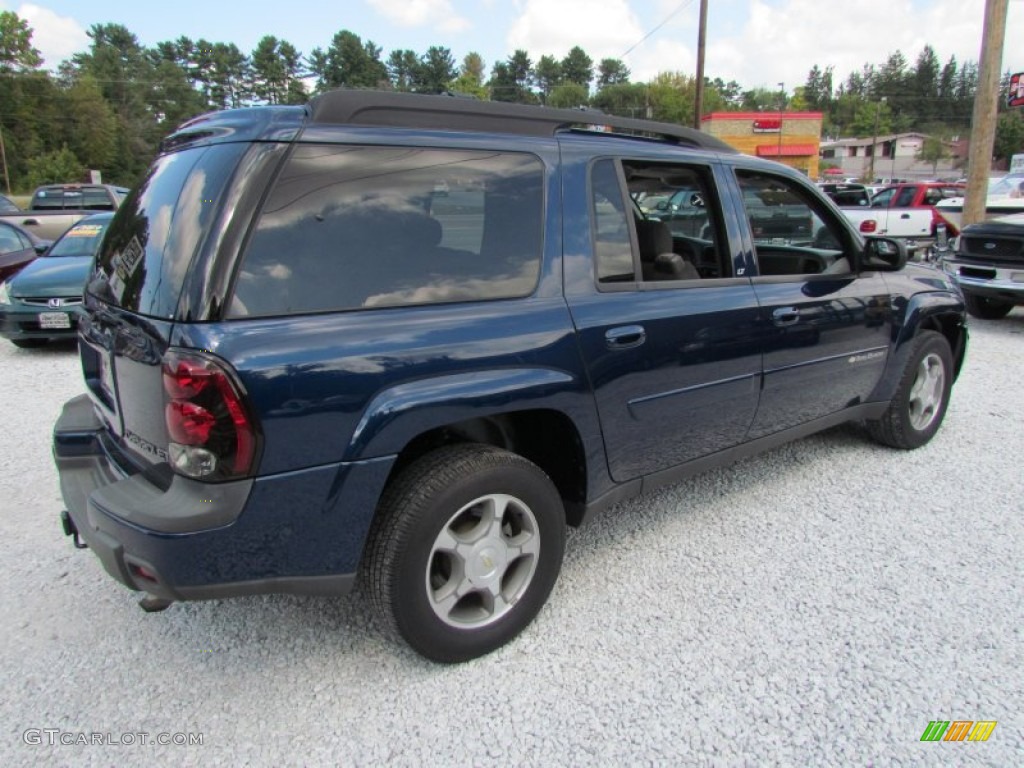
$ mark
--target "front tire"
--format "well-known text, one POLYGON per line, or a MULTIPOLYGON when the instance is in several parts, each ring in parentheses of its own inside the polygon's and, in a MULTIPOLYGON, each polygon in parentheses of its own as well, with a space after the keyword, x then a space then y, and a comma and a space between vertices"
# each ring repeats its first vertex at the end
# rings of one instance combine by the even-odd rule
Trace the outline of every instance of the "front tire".
POLYGON ((868 421, 868 429, 873 438, 886 445, 905 450, 917 448, 930 441, 941 425, 947 408, 953 379, 953 361, 949 344, 945 337, 935 331, 922 331, 913 341, 914 346, 895 395, 884 415, 876 421, 868 421))
POLYGON ((973 316, 982 319, 1000 319, 1006 316, 1016 305, 1012 302, 1002 301, 969 293, 964 293, 964 300, 967 312, 973 316))
POLYGON ((439 662, 461 662, 489 653, 512 639, 532 621, 545 602, 559 574, 564 549, 565 525, 563 503, 553 483, 540 468, 518 455, 489 446, 468 444, 444 447, 415 460, 390 483, 383 496, 369 542, 366 573, 371 599, 391 629, 422 655, 439 662))

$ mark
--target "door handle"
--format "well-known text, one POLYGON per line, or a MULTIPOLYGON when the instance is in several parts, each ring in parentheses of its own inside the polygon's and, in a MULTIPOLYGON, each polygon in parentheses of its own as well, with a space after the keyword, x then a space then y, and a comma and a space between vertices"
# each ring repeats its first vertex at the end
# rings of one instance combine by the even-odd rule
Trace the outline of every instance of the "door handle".
POLYGON ((629 325, 610 329, 605 333, 606 344, 609 349, 616 350, 625 350, 638 347, 645 343, 646 339, 646 332, 642 325, 629 325))
POLYGON ((31 218, 23 220, 22 225, 25 226, 31 226, 39 224, 38 220, 34 218, 31 218))
POLYGON ((909 213, 905 213, 901 215, 901 219, 908 219, 910 218, 910 214, 909 213))
POLYGON ((773 310, 772 318, 775 325, 780 326, 792 325, 798 322, 800 314, 799 309, 792 307, 784 307, 773 310))

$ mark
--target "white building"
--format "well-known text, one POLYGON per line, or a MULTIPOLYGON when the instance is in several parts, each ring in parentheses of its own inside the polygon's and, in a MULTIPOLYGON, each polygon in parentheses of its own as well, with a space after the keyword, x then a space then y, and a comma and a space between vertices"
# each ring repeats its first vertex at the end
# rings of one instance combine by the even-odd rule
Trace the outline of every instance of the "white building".
POLYGON ((931 163, 919 161, 915 158, 928 138, 926 134, 912 132, 859 139, 842 139, 834 141, 822 141, 820 148, 820 157, 823 166, 837 166, 838 170, 831 172, 837 176, 862 178, 868 180, 901 178, 914 179, 959 177, 961 160, 957 155, 958 143, 949 144, 950 157, 939 162, 934 169, 931 163), (872 156, 874 156, 874 172, 871 176, 872 156))

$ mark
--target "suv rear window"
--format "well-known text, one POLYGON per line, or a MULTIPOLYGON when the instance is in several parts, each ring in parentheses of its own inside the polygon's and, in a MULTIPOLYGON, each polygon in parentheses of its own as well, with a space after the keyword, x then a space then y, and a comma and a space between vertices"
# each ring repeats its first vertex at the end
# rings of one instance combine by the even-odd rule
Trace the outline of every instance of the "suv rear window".
POLYGON ((101 300, 144 315, 173 319, 186 274, 199 245, 210 227, 226 183, 248 146, 244 143, 227 143, 181 150, 158 157, 139 186, 133 190, 116 213, 97 259, 97 269, 87 290, 101 300))
POLYGON ((229 316, 269 316, 311 312, 522 297, 533 293, 539 274, 542 245, 543 165, 536 156, 512 153, 413 148, 305 145, 295 148, 267 200, 237 275, 229 316))

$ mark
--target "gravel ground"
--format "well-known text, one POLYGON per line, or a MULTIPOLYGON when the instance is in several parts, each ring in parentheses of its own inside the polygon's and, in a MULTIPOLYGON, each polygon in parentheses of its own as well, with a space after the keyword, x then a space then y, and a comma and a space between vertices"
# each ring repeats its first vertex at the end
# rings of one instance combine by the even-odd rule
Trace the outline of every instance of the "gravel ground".
POLYGON ((481 660, 455 667, 435 666, 385 638, 361 595, 335 601, 277 596, 174 606, 163 614, 145 615, 133 595, 109 580, 92 554, 75 551, 59 529, 60 497, 50 455, 49 432, 63 401, 81 391, 77 358, 71 348, 22 351, 0 341, 0 388, 9 402, 0 457, 0 532, 5 545, 0 601, 1 765, 614 765, 1024 765, 1024 475, 1020 468, 1024 447, 1024 310, 1001 322, 974 321, 968 358, 943 429, 929 446, 907 454, 874 446, 859 426, 839 428, 612 509, 570 536, 564 570, 547 607, 518 641, 481 660), (998 720, 987 743, 920 743, 925 726, 934 720, 998 720), (93 745, 25 745, 26 729, 55 729, 138 743, 93 745), (141 746, 137 733, 202 733, 203 746, 141 746))

